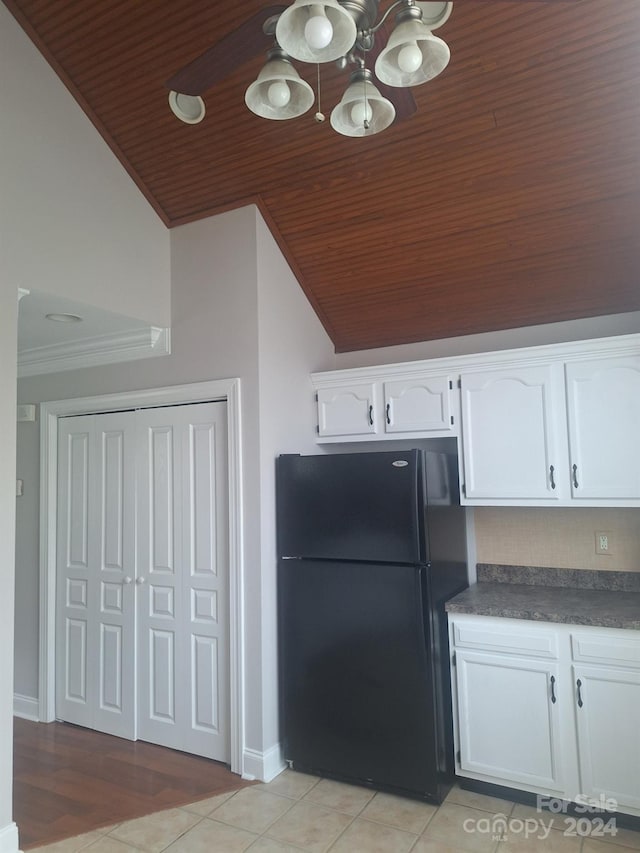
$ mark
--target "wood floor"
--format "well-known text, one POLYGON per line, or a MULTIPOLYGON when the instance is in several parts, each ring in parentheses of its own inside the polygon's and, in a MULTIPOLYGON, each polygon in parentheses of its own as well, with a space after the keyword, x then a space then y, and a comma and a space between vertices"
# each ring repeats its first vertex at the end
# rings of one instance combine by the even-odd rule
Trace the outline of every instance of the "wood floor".
POLYGON ((176 807, 250 784, 228 770, 226 765, 145 743, 129 741, 63 723, 40 724, 16 718, 14 722, 14 818, 19 828, 21 849, 47 844, 104 826, 141 816, 167 808, 176 807))

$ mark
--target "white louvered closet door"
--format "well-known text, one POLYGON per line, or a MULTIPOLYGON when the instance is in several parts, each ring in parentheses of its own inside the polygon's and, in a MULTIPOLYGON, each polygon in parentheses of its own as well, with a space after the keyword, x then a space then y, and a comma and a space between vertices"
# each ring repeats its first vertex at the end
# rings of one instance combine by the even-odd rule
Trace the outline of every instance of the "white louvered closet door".
POLYGON ((57 571, 56 715, 64 720, 130 739, 135 739, 135 557, 135 467, 134 463, 135 427, 131 412, 59 419, 59 436, 57 571))
POLYGON ((221 402, 61 419, 59 423, 57 631, 57 716, 67 721, 133 739, 141 739, 226 762, 230 761, 229 734, 228 551, 228 498, 226 404, 221 402))

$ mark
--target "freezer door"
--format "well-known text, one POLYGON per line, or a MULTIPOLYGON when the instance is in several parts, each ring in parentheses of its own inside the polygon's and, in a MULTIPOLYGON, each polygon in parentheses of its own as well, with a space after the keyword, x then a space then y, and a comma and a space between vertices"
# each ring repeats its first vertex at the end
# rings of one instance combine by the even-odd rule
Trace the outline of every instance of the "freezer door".
POLYGON ((277 497, 278 549, 280 556, 312 558, 417 563, 428 559, 424 540, 423 481, 420 450, 304 456, 287 454, 277 459, 277 497))
POLYGON ((301 770, 436 800, 438 792, 437 752, 432 663, 425 642, 426 626, 422 603, 428 570, 420 566, 281 560, 279 566, 279 620, 281 717, 284 757, 301 770))

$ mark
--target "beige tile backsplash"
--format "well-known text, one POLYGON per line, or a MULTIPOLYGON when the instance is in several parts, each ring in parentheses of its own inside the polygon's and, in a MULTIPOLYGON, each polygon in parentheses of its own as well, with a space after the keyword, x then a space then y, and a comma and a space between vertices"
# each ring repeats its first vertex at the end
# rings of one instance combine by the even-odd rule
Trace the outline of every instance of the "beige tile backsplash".
POLYGON ((477 507, 474 511, 477 559, 479 563, 584 569, 630 571, 640 571, 640 510, 636 509, 483 507, 477 507), (596 555, 596 532, 608 533, 610 551, 608 555, 596 555))

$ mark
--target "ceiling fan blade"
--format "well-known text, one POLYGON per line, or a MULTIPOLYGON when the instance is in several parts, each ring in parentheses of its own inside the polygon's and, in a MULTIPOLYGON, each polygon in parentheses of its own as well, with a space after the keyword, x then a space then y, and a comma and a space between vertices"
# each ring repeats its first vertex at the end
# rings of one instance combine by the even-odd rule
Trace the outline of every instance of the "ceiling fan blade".
POLYGON ((262 26, 270 17, 281 14, 287 7, 283 5, 265 7, 248 19, 239 27, 224 37, 214 45, 167 80, 165 84, 167 89, 187 95, 198 96, 228 76, 238 67, 253 58, 268 47, 262 26))

